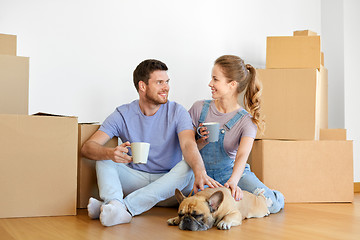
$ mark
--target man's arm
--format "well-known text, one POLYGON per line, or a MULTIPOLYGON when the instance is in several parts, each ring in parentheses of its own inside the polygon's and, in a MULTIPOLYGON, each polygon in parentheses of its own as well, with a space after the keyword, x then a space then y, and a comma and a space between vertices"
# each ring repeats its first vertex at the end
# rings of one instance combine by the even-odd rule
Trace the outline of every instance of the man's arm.
POLYGON ((194 189, 195 194, 199 189, 204 191, 204 185, 208 185, 210 187, 217 187, 222 186, 218 182, 208 176, 206 172, 204 164, 196 144, 195 139, 195 132, 192 130, 182 130, 178 135, 182 152, 185 160, 193 170, 195 176, 194 189))
POLYGON ((126 142, 114 148, 104 147, 103 145, 107 143, 111 139, 107 134, 103 132, 98 130, 83 144, 81 151, 82 155, 90 159, 95 160, 112 160, 118 163, 127 163, 132 161, 132 159, 128 154, 127 156, 128 150, 127 146, 131 146, 129 142, 126 142))

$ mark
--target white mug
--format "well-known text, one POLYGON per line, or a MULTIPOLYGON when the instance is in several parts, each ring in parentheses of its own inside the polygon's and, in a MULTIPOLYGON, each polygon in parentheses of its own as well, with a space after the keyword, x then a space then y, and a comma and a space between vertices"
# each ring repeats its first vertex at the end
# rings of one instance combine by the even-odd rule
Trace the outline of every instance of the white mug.
POLYGON ((131 149, 132 153, 133 163, 138 164, 146 164, 148 159, 150 144, 145 142, 135 142, 131 143, 131 149))
MULTIPOLYGON (((209 132, 208 135, 209 137, 207 139, 208 142, 217 142, 219 139, 219 130, 220 126, 218 122, 206 122, 208 123, 203 123, 203 127, 206 127, 208 132, 209 132)), ((199 131, 200 131, 201 127, 199 126, 197 129, 197 133, 202 137, 207 136, 205 135, 201 135, 199 131)))

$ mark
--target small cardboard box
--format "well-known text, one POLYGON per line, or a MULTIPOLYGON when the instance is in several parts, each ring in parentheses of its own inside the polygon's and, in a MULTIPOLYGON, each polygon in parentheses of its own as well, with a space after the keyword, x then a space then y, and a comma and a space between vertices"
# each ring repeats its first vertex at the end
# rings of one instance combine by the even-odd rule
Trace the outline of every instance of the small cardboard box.
MULTIPOLYGON (((99 193, 97 183, 96 170, 95 166, 97 161, 91 160, 86 158, 81 155, 81 148, 86 141, 97 131, 100 125, 96 124, 79 124, 78 129, 79 134, 78 141, 78 178, 77 201, 77 208, 86 208, 90 197, 93 197, 100 200, 99 193)), ((118 144, 118 138, 113 138, 104 146, 111 147, 116 147, 118 144)))
POLYGON ((254 142, 253 149, 251 155, 251 169, 262 182, 269 188, 278 190, 284 194, 286 203, 297 202, 352 202, 354 190, 353 177, 353 145, 352 141, 290 141, 268 140, 259 140, 254 142))
POLYGON ((301 69, 308 68, 315 68, 320 69, 321 63, 321 55, 320 36, 280 36, 278 37, 267 37, 266 65, 266 68, 273 68, 277 69, 286 68, 297 68, 301 69))
POLYGON ((273 139, 296 140, 319 140, 320 128, 328 128, 328 92, 327 69, 321 66, 320 71, 316 69, 257 69, 258 76, 263 85, 261 113, 264 117, 266 127, 263 135, 258 135, 256 139, 273 139))
POLYGON ((0 115, 0 127, 2 131, 0 135, 0 193, 1 191, 0 203, 1 209, 0 214, 0 218, 47 216, 76 215, 77 162, 77 153, 78 125, 76 117, 68 117, 13 115, 0 115))
POLYGON ((320 129, 320 140, 346 140, 346 129, 320 129))
POLYGON ((17 39, 16 35, 0 34, 0 55, 9 55, 16 56, 17 52, 17 39))
POLYGON ((28 114, 29 78, 29 57, 23 57, 4 55, 0 55, 0 114, 28 114))
POLYGON ((317 36, 317 33, 309 30, 298 30, 293 32, 293 36, 317 36))

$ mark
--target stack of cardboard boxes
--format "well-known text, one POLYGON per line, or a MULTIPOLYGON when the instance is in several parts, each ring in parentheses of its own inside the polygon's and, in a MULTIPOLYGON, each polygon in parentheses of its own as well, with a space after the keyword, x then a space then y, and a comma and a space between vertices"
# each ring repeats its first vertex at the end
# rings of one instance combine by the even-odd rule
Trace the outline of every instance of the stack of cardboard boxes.
POLYGON ((324 60, 320 45, 320 36, 310 31, 295 31, 294 36, 274 37, 267 37, 266 69, 258 69, 258 76, 263 85, 262 106, 262 111, 266 125, 266 129, 263 135, 258 135, 254 144, 250 160, 252 170, 264 184, 270 188, 279 190, 284 194, 286 202, 351 202, 353 198, 353 160, 352 141, 346 141, 346 129, 328 129, 328 85, 327 70, 324 66, 324 60))
POLYGON ((78 125, 76 117, 45 116, 28 116, 29 58, 16 56, 17 37, 13 35, 0 34, 0 127, 1 131, 0 138, 0 204, 1 208, 0 218, 15 217, 75 215, 76 211, 77 171, 77 157, 78 125))
POLYGON ((17 37, 14 35, 10 35, 0 34, 0 114, 6 113, 9 114, 28 114, 28 110, 29 72, 29 57, 24 57, 16 56, 17 52, 16 51, 17 37))
MULTIPOLYGON (((76 208, 86 208, 90 196, 99 198, 98 190, 96 181, 95 162, 82 156, 80 150, 84 142, 99 128, 99 124, 78 124, 76 117, 70 117, 50 115, 42 116, 28 115, 29 81, 29 58, 17 56, 17 35, 0 34, 0 128, 2 132, 0 136, 0 190, 1 194, 0 203, 2 207, 0 218, 17 217, 76 215, 76 208)), ((114 147, 118 144, 117 137, 108 142, 106 146, 114 147)))

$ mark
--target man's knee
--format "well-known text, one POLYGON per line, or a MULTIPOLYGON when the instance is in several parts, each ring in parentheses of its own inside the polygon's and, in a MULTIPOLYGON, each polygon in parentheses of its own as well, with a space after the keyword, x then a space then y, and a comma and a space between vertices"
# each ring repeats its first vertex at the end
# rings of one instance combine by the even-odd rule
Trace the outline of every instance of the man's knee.
POLYGON ((187 164, 185 160, 182 160, 173 167, 170 172, 182 175, 185 174, 191 174, 192 172, 192 171, 191 167, 187 164))
POLYGON ((115 166, 114 165, 115 163, 111 160, 98 160, 95 162, 96 168, 97 169, 111 168, 115 166))

